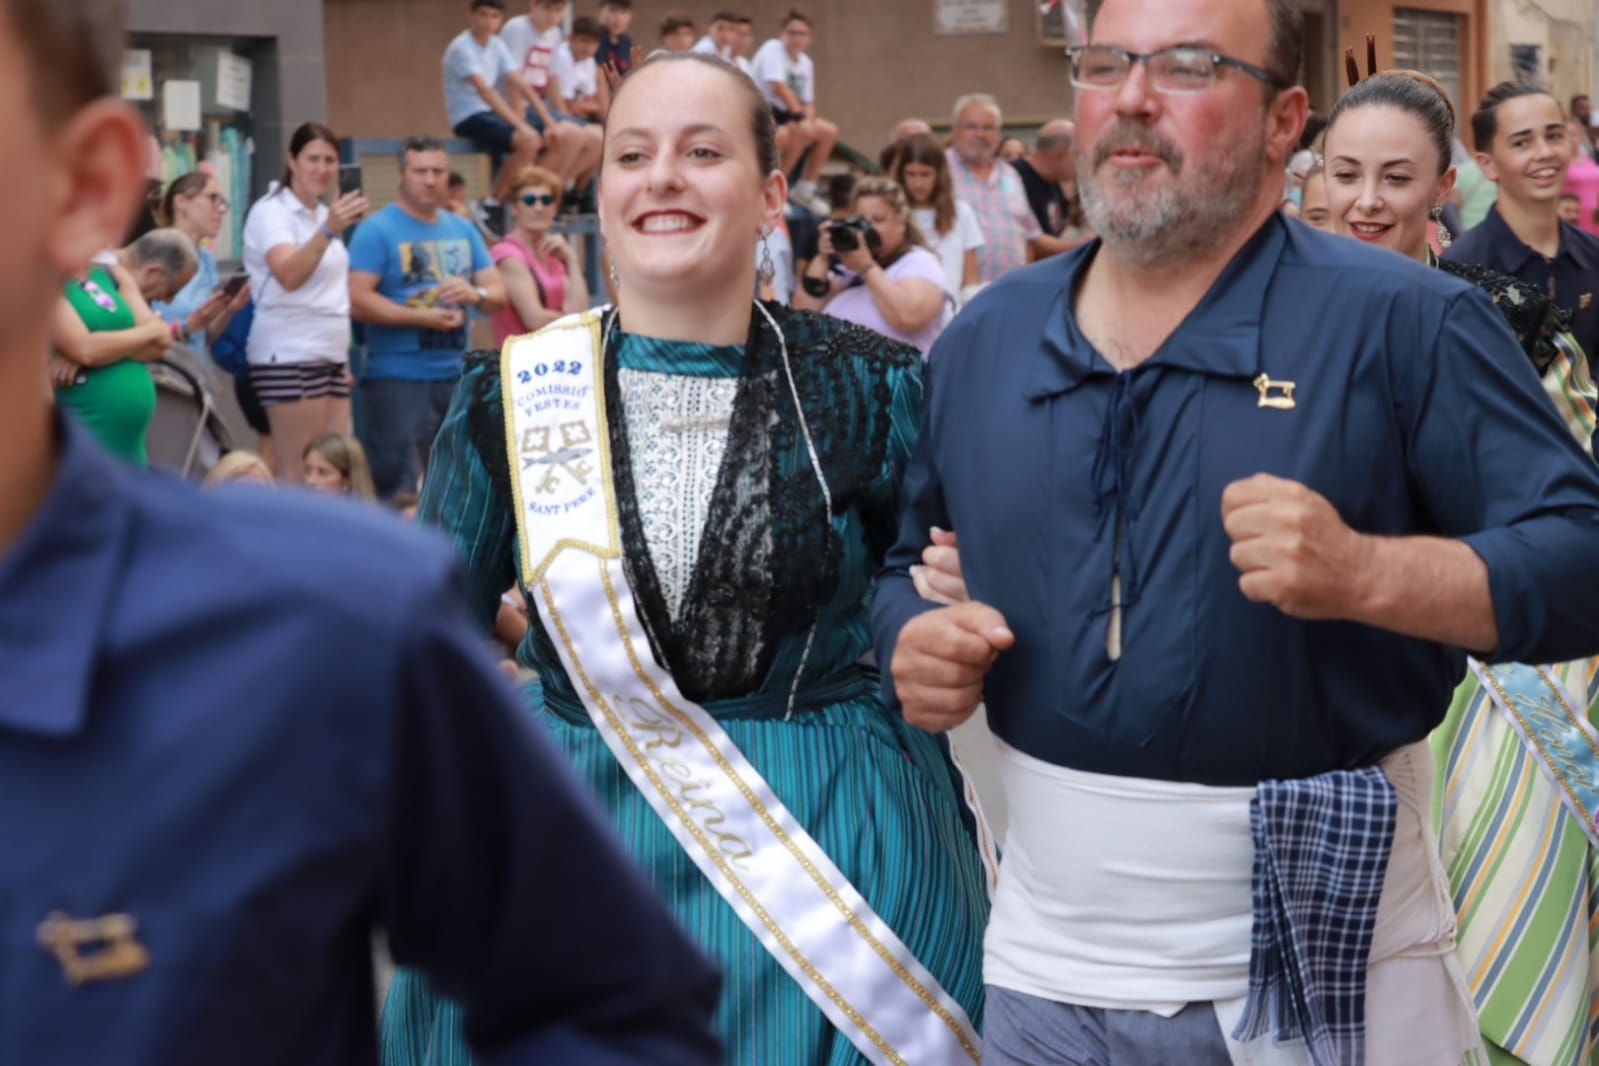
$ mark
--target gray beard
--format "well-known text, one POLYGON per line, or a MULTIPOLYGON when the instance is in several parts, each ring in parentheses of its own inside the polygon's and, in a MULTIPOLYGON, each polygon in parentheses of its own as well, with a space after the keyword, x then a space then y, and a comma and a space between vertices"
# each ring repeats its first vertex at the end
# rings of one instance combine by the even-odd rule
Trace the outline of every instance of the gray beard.
POLYGON ((1216 152, 1190 166, 1180 160, 1175 169, 1177 182, 1142 195, 1136 191, 1142 175, 1103 178, 1089 160, 1079 161, 1079 190, 1085 219, 1119 260, 1137 269, 1172 263, 1219 243, 1255 207, 1266 172, 1263 131, 1256 130, 1226 151, 1216 152))

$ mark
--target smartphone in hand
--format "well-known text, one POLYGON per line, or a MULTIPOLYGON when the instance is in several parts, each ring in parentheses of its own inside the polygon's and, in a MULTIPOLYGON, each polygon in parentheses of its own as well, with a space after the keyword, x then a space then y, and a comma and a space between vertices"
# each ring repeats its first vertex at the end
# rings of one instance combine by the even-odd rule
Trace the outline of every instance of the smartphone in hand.
POLYGON ((248 280, 248 273, 241 272, 230 277, 226 283, 220 287, 220 291, 226 294, 230 298, 236 295, 248 280))
POLYGON ((363 184, 362 168, 359 164, 341 164, 339 172, 338 188, 339 196, 343 197, 351 193, 361 191, 363 184))

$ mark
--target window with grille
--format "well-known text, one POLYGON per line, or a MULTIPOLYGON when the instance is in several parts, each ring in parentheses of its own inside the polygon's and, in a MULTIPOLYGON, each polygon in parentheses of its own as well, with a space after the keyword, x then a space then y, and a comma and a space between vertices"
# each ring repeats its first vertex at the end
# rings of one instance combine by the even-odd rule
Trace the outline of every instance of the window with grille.
POLYGON ((1420 9, 1396 8, 1394 12, 1394 68, 1419 70, 1433 77, 1444 87, 1459 114, 1461 94, 1461 40, 1464 34, 1462 15, 1420 9))

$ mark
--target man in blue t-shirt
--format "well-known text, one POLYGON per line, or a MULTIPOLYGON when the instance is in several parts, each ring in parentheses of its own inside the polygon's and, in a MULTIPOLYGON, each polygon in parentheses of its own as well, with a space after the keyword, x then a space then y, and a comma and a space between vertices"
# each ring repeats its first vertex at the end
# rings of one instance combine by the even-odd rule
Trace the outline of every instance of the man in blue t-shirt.
POLYGON ((505 306, 505 289, 481 236, 468 221, 440 209, 447 192, 449 165, 446 151, 436 138, 420 136, 408 139, 400 153, 399 199, 363 222, 351 243, 350 299, 353 318, 366 324, 368 359, 360 389, 363 405, 362 441, 367 449, 377 490, 384 498, 415 486, 425 467, 427 452, 448 407, 467 343, 467 308, 488 315, 505 306))

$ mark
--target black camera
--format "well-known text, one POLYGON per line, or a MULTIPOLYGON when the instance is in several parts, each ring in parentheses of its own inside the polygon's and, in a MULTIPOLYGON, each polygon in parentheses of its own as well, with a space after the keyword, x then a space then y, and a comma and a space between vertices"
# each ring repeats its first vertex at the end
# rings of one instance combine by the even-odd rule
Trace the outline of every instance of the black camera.
POLYGON ((863 240, 868 250, 875 254, 881 247, 881 237, 868 221, 858 215, 828 223, 827 231, 835 251, 844 252, 854 251, 861 247, 863 240))

